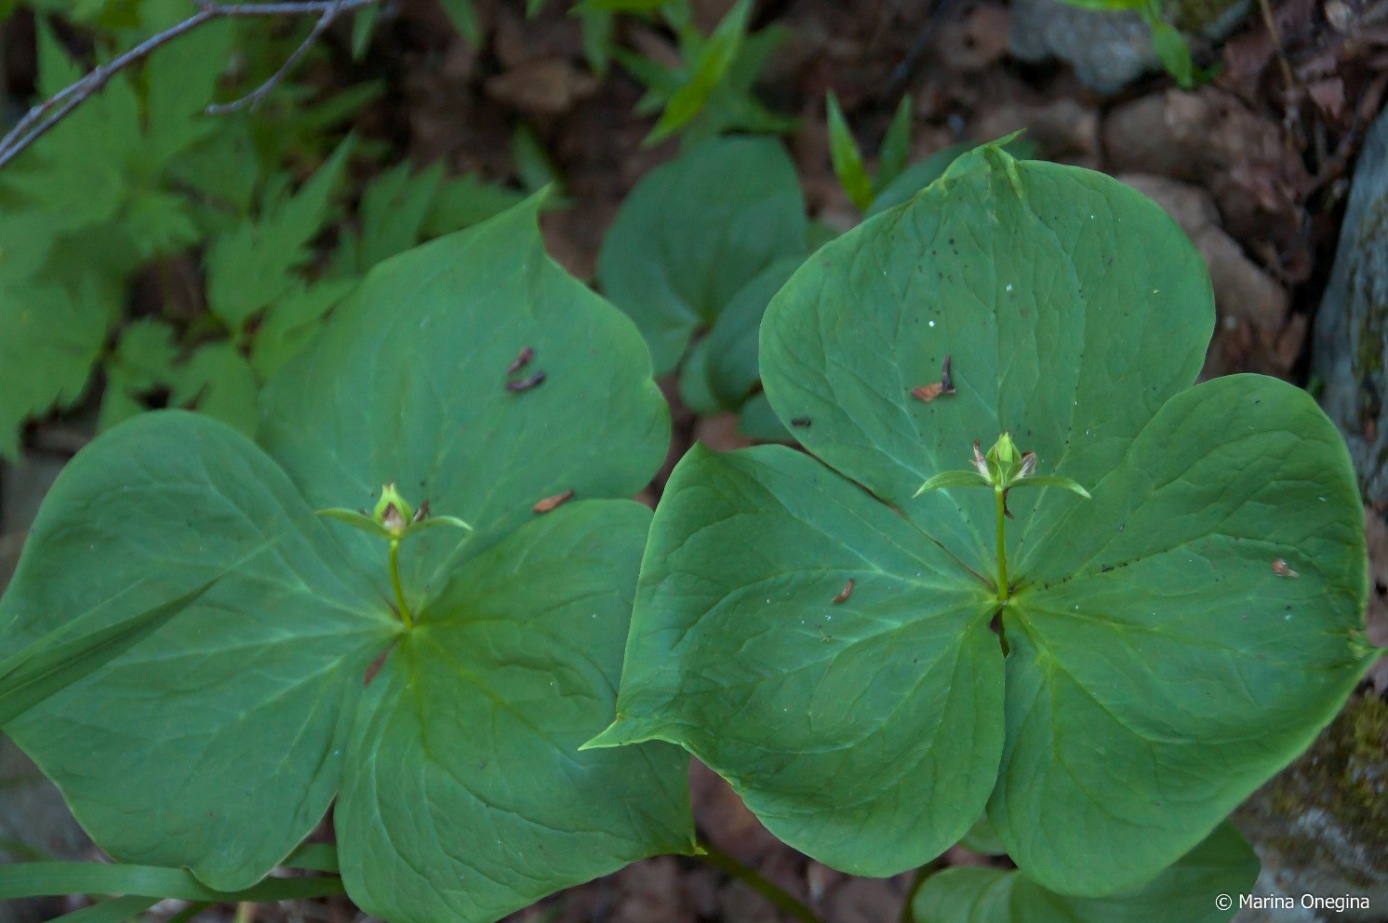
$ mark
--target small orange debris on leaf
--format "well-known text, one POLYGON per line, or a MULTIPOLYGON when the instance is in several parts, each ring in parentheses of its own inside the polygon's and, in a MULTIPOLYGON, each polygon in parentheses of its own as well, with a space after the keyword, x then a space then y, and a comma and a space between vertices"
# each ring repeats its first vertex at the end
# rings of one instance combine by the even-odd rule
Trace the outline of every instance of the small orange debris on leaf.
POLYGON ((532 511, 537 514, 543 514, 548 513, 569 500, 574 496, 574 491, 570 489, 561 493, 547 497, 539 501, 532 507, 532 511))
POLYGON ((1300 576, 1298 572, 1290 568, 1284 559, 1279 558, 1272 562, 1272 570, 1274 574, 1283 577, 1295 578, 1300 576))
POLYGON ((832 601, 834 603, 841 603, 847 600, 851 595, 856 584, 855 579, 849 579, 844 588, 832 601))

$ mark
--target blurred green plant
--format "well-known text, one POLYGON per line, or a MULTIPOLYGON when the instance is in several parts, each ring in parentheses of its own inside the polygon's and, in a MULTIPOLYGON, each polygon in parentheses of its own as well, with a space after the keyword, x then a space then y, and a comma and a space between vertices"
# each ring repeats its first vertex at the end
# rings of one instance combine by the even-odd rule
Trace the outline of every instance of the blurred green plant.
POLYGON ((909 157, 910 149, 912 99, 909 94, 902 98, 886 133, 879 151, 876 176, 869 175, 862 152, 844 116, 835 94, 831 90, 827 99, 827 107, 831 157, 836 176, 852 202, 860 211, 866 211, 872 204, 875 198, 903 172, 909 157))
POLYGON ((748 34, 752 0, 739 0, 707 37, 695 25, 688 0, 675 0, 661 4, 589 0, 578 9, 603 11, 616 8, 633 13, 658 8, 659 19, 675 33, 681 58, 680 66, 668 67, 628 49, 614 48, 611 55, 648 89, 636 107, 638 114, 661 113, 645 144, 652 145, 681 133, 688 147, 733 131, 767 134, 787 133, 795 129, 798 120, 772 112, 756 99, 752 88, 773 51, 787 39, 787 30, 774 26, 748 34))
MULTIPOLYGON (((514 204, 520 195, 467 177, 445 179, 441 165, 417 172, 405 164, 384 173, 363 190, 358 226, 339 228, 331 257, 317 244, 337 225, 348 180, 348 160, 368 146, 338 137, 338 125, 379 91, 368 85, 319 101, 306 85, 281 82, 253 118, 240 111, 212 117, 203 111, 219 90, 262 85, 285 55, 284 42, 253 22, 221 20, 204 25, 155 51, 140 70, 120 72, 0 174, 0 373, 0 456, 17 457, 20 427, 32 417, 78 405, 98 378, 105 378, 98 423, 102 430, 153 405, 193 407, 247 431, 254 426, 259 386, 321 328, 327 315, 372 265, 431 237, 475 223, 514 204), (245 62, 234 81, 224 79, 231 61, 245 62)), ((74 5, 70 24, 89 27, 100 56, 115 53, 178 21, 188 5, 167 0, 74 5)), ((38 94, 48 99, 81 77, 84 67, 63 49, 45 15, 39 15, 38 94)), ((300 46, 303 30, 288 40, 300 46)))

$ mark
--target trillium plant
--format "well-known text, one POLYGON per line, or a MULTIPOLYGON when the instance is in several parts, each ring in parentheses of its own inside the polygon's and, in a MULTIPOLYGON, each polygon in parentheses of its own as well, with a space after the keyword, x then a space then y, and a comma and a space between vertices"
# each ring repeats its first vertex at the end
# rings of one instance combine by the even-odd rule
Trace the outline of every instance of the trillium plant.
MULTIPOLYGON (((806 451, 767 445, 719 455, 696 446, 673 471, 645 549, 615 722, 587 747, 677 742, 729 780, 773 834, 823 863, 859 875, 892 875, 931 861, 983 820, 1028 881, 1007 898, 1037 919, 1076 919, 1036 909, 1051 895, 1091 901, 1126 892, 1150 911, 1163 889, 1190 882, 1179 870, 1223 858, 1228 893, 1252 886, 1248 849, 1219 826, 1240 801, 1302 751, 1342 705, 1376 653, 1362 636, 1367 580, 1361 503, 1341 436, 1304 391, 1268 377, 1238 375, 1194 385, 1215 321, 1209 277, 1190 241, 1158 206, 1105 175, 1058 165, 1016 160, 993 144, 961 156, 937 183, 815 252, 771 301, 760 329, 760 375, 772 408, 806 451)), ((1211 899, 1195 914, 1133 919, 1220 919, 1211 899)))
MULTIPOLYGON (((1157 206, 1102 174, 1014 158, 992 144, 965 154, 932 186, 813 253, 771 299, 760 328, 759 375, 769 408, 805 451, 773 444, 720 455, 697 446, 676 466, 654 516, 629 498, 648 483, 668 449, 669 421, 637 326, 544 256, 534 199, 482 225, 380 263, 312 344, 266 386, 255 440, 203 416, 158 411, 117 426, 76 456, 46 499, 0 611, 0 724, 61 788, 76 817, 117 865, 18 864, 0 872, 0 898, 68 890, 122 895, 92 908, 117 921, 167 896, 206 902, 346 892, 364 910, 394 923, 486 922, 646 855, 696 852, 687 789, 688 750, 727 779, 769 829, 791 846, 844 872, 886 876, 925 865, 954 843, 1011 857, 1017 871, 952 869, 928 879, 911 903, 918 922, 1225 920, 1212 895, 1248 890, 1258 863, 1225 818, 1238 802, 1303 750, 1342 704, 1376 653, 1362 637, 1367 578, 1360 502, 1341 437, 1305 393, 1274 379, 1240 375, 1194 385, 1215 318, 1207 275, 1193 247, 1157 206), (303 844, 331 809, 337 847, 303 844), (266 877, 284 865, 328 871, 323 877, 266 877)), ((662 368, 678 359, 692 320, 659 343, 662 368)))

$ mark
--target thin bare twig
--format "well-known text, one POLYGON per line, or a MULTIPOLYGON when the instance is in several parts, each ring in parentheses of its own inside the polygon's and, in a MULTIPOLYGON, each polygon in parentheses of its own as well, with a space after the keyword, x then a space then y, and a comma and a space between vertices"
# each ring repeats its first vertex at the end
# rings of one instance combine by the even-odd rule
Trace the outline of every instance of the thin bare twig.
POLYGON ((208 0, 192 0, 200 9, 188 18, 148 38, 105 64, 99 65, 82 78, 31 109, 0 141, 0 169, 5 166, 50 130, 82 103, 105 87, 116 74, 147 57, 160 47, 216 19, 315 15, 319 18, 307 39, 289 57, 281 68, 258 88, 243 98, 226 104, 208 106, 208 113, 220 114, 248 106, 253 108, 277 86, 338 17, 361 8, 381 4, 385 0, 301 0, 295 2, 225 3, 208 0))

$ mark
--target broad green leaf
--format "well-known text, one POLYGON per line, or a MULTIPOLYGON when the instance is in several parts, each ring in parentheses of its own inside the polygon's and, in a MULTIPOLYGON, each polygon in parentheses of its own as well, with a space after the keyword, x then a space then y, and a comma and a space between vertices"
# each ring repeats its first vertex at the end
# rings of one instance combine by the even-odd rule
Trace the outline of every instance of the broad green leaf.
POLYGON ((654 853, 690 851, 686 762, 678 749, 660 745, 579 753, 578 747, 607 723, 612 711, 634 587, 650 513, 628 500, 573 503, 532 522, 454 572, 449 584, 420 615, 420 626, 401 641, 370 689, 354 730, 350 765, 336 814, 344 870, 354 900, 368 912, 402 923, 450 919, 493 920, 562 888, 596 877, 654 853))
POLYGON ((296 271, 306 264, 312 255, 308 245, 321 231, 328 217, 331 198, 342 176, 352 145, 351 139, 338 146, 337 152, 293 196, 271 205, 256 220, 249 220, 213 241, 207 256, 208 308, 234 332, 241 331, 253 315, 287 293, 294 285, 296 271))
POLYGON ((803 257, 806 231, 805 207, 793 164, 778 141, 743 138, 711 141, 654 170, 631 192, 605 239, 598 259, 597 278, 604 293, 634 320, 649 344, 657 375, 674 369, 695 330, 713 326, 728 303, 754 277, 779 259, 803 257))
POLYGON ((183 869, 93 862, 31 862, 0 867, 0 899, 83 893, 102 893, 216 902, 295 900, 344 893, 341 881, 335 877, 272 878, 250 887, 229 892, 211 889, 183 869))
POLYGON ((662 744, 618 753, 578 755, 577 746, 610 719, 647 513, 624 499, 646 485, 669 445, 668 413, 650 374, 648 355, 631 323, 544 255, 535 199, 481 226, 390 258, 372 271, 322 335, 280 372, 264 393, 261 437, 273 458, 219 422, 176 412, 146 414, 101 436, 68 467, 42 511, 10 592, 0 601, 0 644, 17 649, 79 618, 86 633, 120 626, 218 576, 207 596, 113 660, 25 713, 6 728, 63 788, 83 825, 121 862, 188 866, 208 887, 246 888, 279 864, 337 795, 340 829, 374 818, 342 862, 347 891, 394 922, 447 918, 482 923, 640 856, 693 848, 684 755, 662 744), (320 515, 321 509, 357 507, 390 482, 432 516, 420 528, 465 518, 478 529, 429 528, 403 545, 397 598, 387 542, 320 515), (573 503, 540 516, 536 502, 574 491, 573 503), (419 616, 411 630, 395 612, 399 599, 419 616), (532 350, 529 365, 507 372, 522 346, 532 350), (428 769, 431 784, 415 790, 411 773, 428 769), (381 767, 413 754, 419 758, 384 775, 381 767), (541 385, 507 388, 543 371, 541 385), (442 698, 420 701, 420 689, 443 690, 442 698), (339 796, 342 766, 354 770, 339 796), (486 712, 486 722, 452 719, 486 712), (413 877, 434 862, 441 873, 413 877))
MULTIPOLYGON (((572 489, 578 498, 631 496, 644 487, 668 449, 668 410, 649 374, 645 349, 631 323, 547 257, 536 223, 542 199, 534 196, 527 203, 469 231, 439 239, 379 265, 337 311, 328 330, 265 388, 261 438, 316 508, 371 506, 382 484, 396 482, 414 498, 429 498, 435 512, 460 517, 479 531, 467 546, 475 551, 532 517, 530 509, 538 500, 572 489), (515 392, 506 384, 543 372, 542 384, 515 392), (534 358, 513 376, 506 369, 527 346, 534 358)), ((420 550, 401 563, 425 575, 431 554, 420 550)), ((357 549, 374 570, 379 548, 363 535, 357 549)), ((447 534, 440 543, 425 535, 420 546, 446 554, 457 539, 447 534)), ((448 573, 441 560, 432 560, 435 571, 422 581, 427 586, 448 573)))
POLYGON ((737 409, 749 397, 759 382, 757 359, 758 332, 767 304, 803 261, 799 256, 774 263, 752 278, 728 303, 717 319, 706 340, 708 357, 705 372, 710 388, 724 406, 737 409))
POLYGON ((655 738, 681 744, 724 775, 773 833, 811 856, 856 874, 886 874, 924 863, 958 840, 974 822, 994 780, 978 766, 995 766, 1002 746, 1002 654, 987 623, 992 611, 984 586, 953 581, 954 562, 933 542, 884 506, 864 502, 859 489, 808 457, 781 447, 762 447, 719 456, 695 445, 673 472, 654 524, 642 571, 615 723, 592 744, 603 747, 655 738))
POLYGON ((873 183, 867 172, 859 146, 848 125, 835 95, 830 91, 827 103, 828 127, 832 165, 841 185, 852 203, 861 210, 865 210, 871 203, 873 196, 873 183))
POLYGON ((68 407, 80 397, 105 340, 107 319, 104 305, 92 298, 75 297, 59 286, 27 282, 7 285, 0 277, 0 366, 0 457, 17 459, 19 449, 18 430, 26 419, 55 407, 68 407))
MULTIPOLYGON (((1269 377, 1235 376, 1205 383, 1175 396, 1157 413, 1085 503, 1054 502, 1025 518, 1030 541, 1019 559, 1029 583, 1003 617, 1012 651, 1008 681, 1009 742, 989 816, 1020 866, 1061 890, 1100 894, 1113 881, 1136 882, 1198 837, 1309 744, 1338 710, 1365 660, 1351 640, 1361 630, 1365 571, 1359 498, 1339 434, 1305 392, 1269 377), (1113 850, 1101 876, 1080 855, 1093 849, 1113 850), (1277 560, 1300 576, 1278 576, 1277 560)), ((1023 494, 1016 494, 1013 509, 1022 517, 1023 494)))
POLYGON ((1226 822, 1170 867, 1142 886, 1107 898, 1072 898, 1049 891, 1017 872, 991 868, 963 867, 950 868, 929 878, 917 893, 911 906, 916 923, 1225 923, 1235 912, 1229 906, 1221 910, 1216 900, 1223 894, 1237 906, 1238 895, 1250 893, 1258 876, 1259 862, 1236 829, 1226 822))
POLYGON ((792 845, 842 869, 890 874, 963 832, 985 810, 1019 868, 1050 890, 1093 897, 1138 886, 1197 844, 1247 795, 1300 752, 1334 714, 1374 656, 1362 637, 1366 581, 1361 510, 1343 440, 1305 394, 1274 380, 1240 376, 1192 388, 1214 321, 1209 281, 1199 254, 1159 207, 1106 176, 1074 168, 1015 160, 994 144, 964 155, 930 188, 818 250, 774 298, 761 325, 761 381, 773 409, 807 450, 865 492, 845 487, 831 517, 809 488, 775 493, 783 514, 771 525, 768 498, 726 475, 733 462, 685 461, 661 501, 644 567, 615 725, 599 741, 616 744, 655 737, 681 742, 739 787, 749 806, 792 845), (860 691, 841 728, 814 721, 790 742, 770 732, 785 715, 809 716, 822 687, 802 680, 816 668, 859 691, 899 664, 897 649, 861 661, 805 653, 799 620, 851 606, 868 622, 926 635, 908 651, 926 664, 959 664, 952 688, 970 690, 962 703, 930 694, 933 673, 904 669, 881 698, 860 691), (802 581, 773 565, 857 558, 874 545, 847 525, 871 517, 892 522, 903 548, 936 561, 927 595, 881 599, 843 583, 843 602, 798 595, 802 581), (838 740, 892 731, 883 702, 910 719, 970 729, 981 741, 1006 736, 1000 762, 985 746, 970 752, 953 736, 913 735, 914 757, 938 773, 903 772, 900 752, 859 748, 853 774, 828 778, 819 762, 838 740), (975 441, 991 446, 1005 432, 1038 457, 1038 487, 1010 490, 1005 521, 991 492, 947 485, 915 497, 920 486, 944 472, 969 470, 975 441), (946 803, 950 816, 922 815, 903 851, 897 813, 946 803), (703 739, 704 729, 758 728, 741 749, 703 739), (918 401, 911 390, 941 379, 948 356, 955 393, 918 401), (1000 587, 998 524, 1006 523, 1007 587, 1000 587), (1006 683, 984 650, 1006 653, 1006 683), (997 778, 989 796, 970 786, 978 777, 997 778), (854 806, 851 836, 835 805, 854 806), (1092 498, 1059 488, 1075 482, 1092 498))
POLYGON ((987 856, 998 856, 1006 854, 1006 847, 999 839, 985 815, 979 818, 971 829, 961 840, 959 845, 972 852, 987 856))
POLYGON ((785 426, 776 415, 762 391, 754 394, 743 404, 738 413, 738 431, 749 438, 769 442, 794 442, 785 426))
POLYGON ((204 596, 120 656, 8 723, 4 729, 62 789, 73 812, 100 846, 126 862, 189 867, 204 883, 224 891, 255 883, 320 822, 337 787, 347 724, 366 664, 397 631, 396 619, 357 574, 343 566, 328 532, 275 465, 248 440, 214 420, 175 412, 146 414, 110 431, 77 456, 59 477, 34 524, 10 589, 0 601, 0 648, 17 651, 73 621, 92 632, 118 627, 216 580, 204 596))
POLYGON ((122 921, 136 918, 146 910, 159 902, 159 898, 140 897, 119 897, 103 899, 96 903, 56 918, 52 923, 118 923, 122 921))
POLYGON ((691 348, 679 371, 679 393, 682 402, 696 415, 706 415, 716 413, 732 405, 724 405, 712 388, 708 373, 707 364, 710 358, 709 339, 706 337, 696 342, 691 348))
MULTIPOLYGON (((378 266, 337 314, 331 327, 266 389, 263 439, 316 507, 368 505, 381 484, 393 481, 441 514, 461 517, 477 528, 471 536, 438 529, 413 540, 400 556, 406 591, 420 619, 416 633, 393 649, 371 688, 351 749, 361 757, 340 802, 344 829, 373 825, 343 865, 353 897, 394 920, 486 919, 532 902, 536 895, 601 874, 638 855, 688 848, 687 809, 673 812, 685 785, 683 763, 659 749, 617 760, 556 756, 557 739, 579 744, 609 717, 628 614, 594 587, 631 586, 643 533, 627 512, 577 502, 526 528, 536 501, 573 489, 578 498, 630 496, 643 486, 661 462, 668 442, 668 413, 652 380, 644 348, 632 324, 546 257, 537 226, 539 197, 477 228, 420 247, 378 266), (553 793, 526 808, 526 820, 482 812, 455 784, 440 785, 437 772, 474 779, 473 794, 499 798, 497 784, 553 793), (562 627, 579 618, 596 646, 577 645, 562 627), (506 383, 544 372, 544 383, 524 391, 507 390, 506 383), (479 846, 431 850, 426 843, 438 836, 479 846), (407 767, 392 762, 428 743, 428 756, 407 767), (427 690, 441 710, 420 715, 417 696, 427 690), (584 830, 591 838, 570 858, 554 842, 578 842, 584 830), (513 375, 506 370, 526 346, 533 358, 513 375), (520 856, 546 856, 501 875, 520 856), (496 719, 456 721, 483 708, 496 719), (480 863, 456 885, 468 855, 480 863), (580 697, 574 684, 581 674, 592 687, 580 697), (610 535, 611 547, 595 545, 596 535, 610 535), (493 647, 462 643, 486 637, 493 647), (558 840, 536 839, 547 827, 558 840), (574 721, 580 702, 588 719, 574 721)), ((340 525, 337 539, 385 590, 381 542, 340 525)))
POLYGON ((157 606, 122 622, 92 631, 80 619, 67 624, 0 661, 0 726, 5 725, 29 709, 104 665, 154 631, 202 597, 211 584, 207 584, 165 604, 157 606))

